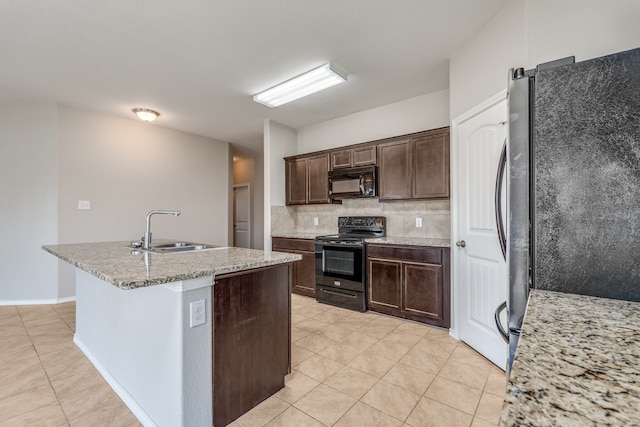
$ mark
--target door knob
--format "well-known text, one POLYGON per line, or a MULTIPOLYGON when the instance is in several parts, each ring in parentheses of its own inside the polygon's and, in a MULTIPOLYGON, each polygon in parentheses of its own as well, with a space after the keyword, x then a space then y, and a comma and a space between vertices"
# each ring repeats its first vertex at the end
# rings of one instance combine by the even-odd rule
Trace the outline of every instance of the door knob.
POLYGON ((456 246, 460 247, 464 247, 463 248, 466 246, 466 242, 463 240, 456 242, 456 246))

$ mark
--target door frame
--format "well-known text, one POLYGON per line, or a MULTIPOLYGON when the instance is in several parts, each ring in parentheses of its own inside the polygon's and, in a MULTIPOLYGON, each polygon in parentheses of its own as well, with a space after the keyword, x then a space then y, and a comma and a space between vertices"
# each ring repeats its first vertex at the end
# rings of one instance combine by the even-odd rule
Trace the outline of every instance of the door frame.
POLYGON ((451 190, 450 199, 451 222, 451 318, 450 335, 460 341, 460 314, 459 303, 460 299, 459 292, 460 287, 459 282, 460 255, 455 242, 459 241, 459 205, 458 201, 459 193, 459 182, 458 178, 459 168, 459 128, 460 124, 476 116, 486 110, 507 99, 507 88, 455 118, 451 121, 451 136, 450 179, 450 186, 451 190))
POLYGON ((236 241, 236 236, 235 225, 236 221, 235 214, 236 208, 235 204, 236 204, 235 192, 237 188, 247 187, 248 195, 248 207, 247 205, 249 218, 248 223, 249 247, 252 248, 253 246, 253 237, 252 233, 253 225, 253 217, 251 199, 251 187, 250 183, 241 183, 239 184, 234 184, 232 194, 232 213, 233 217, 231 222, 232 224, 232 232, 233 236, 232 243, 235 248, 236 241))

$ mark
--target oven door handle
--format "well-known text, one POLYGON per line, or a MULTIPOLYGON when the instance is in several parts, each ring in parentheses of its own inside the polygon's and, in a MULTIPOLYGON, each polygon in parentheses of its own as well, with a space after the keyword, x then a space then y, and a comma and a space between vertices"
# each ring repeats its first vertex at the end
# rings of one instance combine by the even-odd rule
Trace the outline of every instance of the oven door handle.
POLYGON ((358 297, 355 295, 343 293, 342 293, 321 288, 321 292, 337 296, 346 297, 353 298, 351 299, 355 299, 358 297))
POLYGON ((329 243, 317 242, 316 244, 322 247, 323 248, 327 247, 338 248, 348 249, 351 248, 362 248, 363 246, 364 245, 360 243, 355 245, 335 244, 329 243))

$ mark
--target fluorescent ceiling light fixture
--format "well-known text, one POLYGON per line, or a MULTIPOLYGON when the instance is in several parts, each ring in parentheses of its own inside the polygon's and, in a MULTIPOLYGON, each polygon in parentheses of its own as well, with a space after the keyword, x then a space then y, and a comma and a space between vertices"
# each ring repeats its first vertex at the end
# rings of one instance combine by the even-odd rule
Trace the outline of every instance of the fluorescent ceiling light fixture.
POLYGON ((133 111, 139 119, 144 121, 147 122, 151 122, 155 120, 161 114, 156 111, 150 109, 142 108, 135 108, 131 111, 133 111))
POLYGON ((329 63, 323 65, 262 92, 254 96, 253 100, 269 107, 276 107, 325 89, 346 81, 348 75, 329 63))

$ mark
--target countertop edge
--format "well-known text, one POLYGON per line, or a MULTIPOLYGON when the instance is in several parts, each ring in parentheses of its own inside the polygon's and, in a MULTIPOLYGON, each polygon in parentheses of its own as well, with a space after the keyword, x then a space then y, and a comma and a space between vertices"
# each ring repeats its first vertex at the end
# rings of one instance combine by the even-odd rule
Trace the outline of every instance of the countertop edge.
POLYGON ((302 259, 302 255, 273 251, 283 255, 281 259, 263 260, 252 262, 247 262, 240 264, 201 269, 197 268, 187 273, 176 273, 150 279, 128 281, 118 279, 108 274, 97 270, 90 265, 55 251, 50 246, 56 245, 42 245, 41 248, 50 254, 68 263, 75 267, 111 284, 123 290, 129 290, 146 287, 210 276, 214 277, 218 275, 250 270, 294 262, 302 259))

